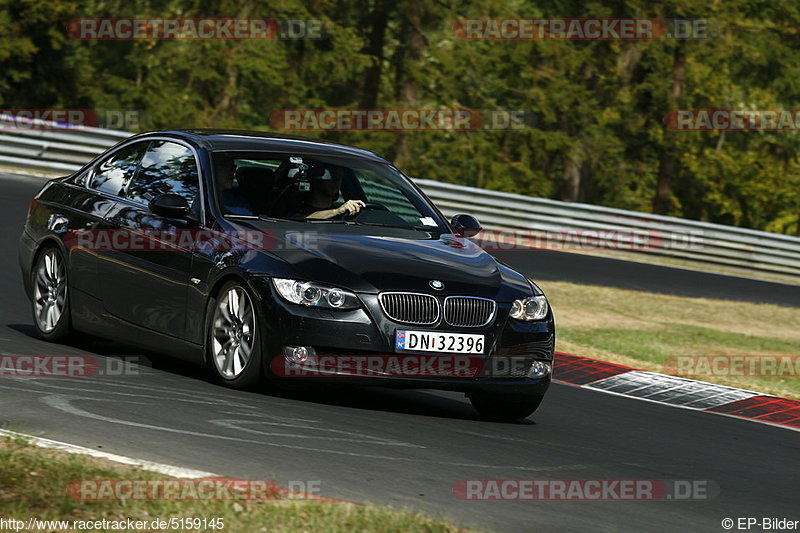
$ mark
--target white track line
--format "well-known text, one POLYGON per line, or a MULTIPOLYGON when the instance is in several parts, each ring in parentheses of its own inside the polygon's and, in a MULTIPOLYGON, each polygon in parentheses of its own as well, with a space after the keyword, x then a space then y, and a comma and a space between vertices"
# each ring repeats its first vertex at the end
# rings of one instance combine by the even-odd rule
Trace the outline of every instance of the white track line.
POLYGON ((591 390, 620 397, 688 410, 732 418, 749 422, 754 422, 773 427, 800 432, 800 428, 790 426, 766 420, 710 410, 730 403, 757 396, 773 397, 778 398, 770 394, 715 384, 698 380, 639 370, 631 369, 609 377, 603 378, 581 385, 574 384, 556 379, 553 381, 572 387, 591 390), (729 401, 704 407, 692 406, 698 401, 691 401, 685 404, 649 398, 666 391, 679 391, 680 387, 676 386, 677 383, 698 387, 698 392, 705 390, 713 390, 717 392, 711 398, 726 394, 733 396, 729 401), (657 384, 661 385, 663 389, 644 396, 638 396, 629 393, 643 388, 642 380, 650 381, 650 386, 657 384), (620 385, 626 382, 639 386, 624 392, 613 390, 613 386, 606 388, 608 384, 620 385))
POLYGON ((193 479, 215 477, 220 477, 218 474, 143 460, 128 457, 96 450, 89 448, 20 433, 3 429, 0 429, 0 436, 21 438, 39 447, 55 449, 70 453, 90 456, 96 458, 100 458, 123 464, 135 466, 145 470, 180 478, 193 479))

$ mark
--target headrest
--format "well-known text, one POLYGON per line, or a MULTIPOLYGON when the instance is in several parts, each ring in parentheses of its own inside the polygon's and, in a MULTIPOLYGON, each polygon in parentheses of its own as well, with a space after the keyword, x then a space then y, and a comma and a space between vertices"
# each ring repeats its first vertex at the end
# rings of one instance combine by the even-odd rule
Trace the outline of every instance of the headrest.
POLYGON ((330 173, 325 167, 319 166, 314 165, 309 168, 307 172, 307 176, 312 179, 327 180, 331 179, 330 173))
POLYGON ((236 170, 235 177, 238 183, 241 188, 258 189, 271 188, 274 184, 274 170, 265 167, 247 166, 239 166, 236 170))
MULTIPOLYGON (((309 179, 314 179, 327 180, 331 179, 329 171, 325 167, 317 165, 311 165, 306 169, 305 173, 305 177, 309 179)), ((288 170, 287 175, 288 178, 294 178, 298 174, 299 170, 298 168, 292 168, 288 170)))

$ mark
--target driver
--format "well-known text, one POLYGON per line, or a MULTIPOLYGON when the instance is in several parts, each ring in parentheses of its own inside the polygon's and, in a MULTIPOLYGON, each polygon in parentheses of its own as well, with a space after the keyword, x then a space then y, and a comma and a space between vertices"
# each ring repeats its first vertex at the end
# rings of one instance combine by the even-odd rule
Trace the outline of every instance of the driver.
POLYGON ((306 199, 301 216, 310 219, 328 219, 344 214, 357 215, 366 204, 360 200, 349 200, 337 208, 332 207, 338 197, 344 173, 344 169, 337 167, 332 167, 320 175, 311 177, 310 196, 306 199))

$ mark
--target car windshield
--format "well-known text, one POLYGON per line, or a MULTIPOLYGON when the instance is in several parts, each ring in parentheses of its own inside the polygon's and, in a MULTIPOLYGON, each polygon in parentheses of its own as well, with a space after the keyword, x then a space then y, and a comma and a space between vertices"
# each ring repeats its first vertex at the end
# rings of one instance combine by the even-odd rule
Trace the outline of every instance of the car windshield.
POLYGON ((426 199, 420 195, 404 176, 389 164, 353 158, 267 153, 214 152, 211 156, 219 206, 224 215, 254 217, 312 223, 349 223, 353 224, 396 227, 442 233, 446 231, 446 225, 426 199))

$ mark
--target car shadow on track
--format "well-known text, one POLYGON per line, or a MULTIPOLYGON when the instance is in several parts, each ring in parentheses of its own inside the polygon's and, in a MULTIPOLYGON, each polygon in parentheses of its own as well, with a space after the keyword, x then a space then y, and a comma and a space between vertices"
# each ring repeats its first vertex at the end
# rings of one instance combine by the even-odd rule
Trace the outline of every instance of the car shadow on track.
POLYGON ((73 333, 67 341, 62 343, 52 343, 42 340, 36 333, 34 326, 30 324, 10 324, 5 326, 28 337, 39 345, 51 347, 48 351, 52 353, 64 353, 63 347, 70 348, 80 354, 93 355, 135 362, 141 366, 211 382, 210 377, 203 367, 132 345, 80 333, 73 333))
MULTIPOLYGON (((390 412, 430 417, 469 420, 483 420, 465 398, 444 397, 437 393, 424 390, 400 390, 377 387, 310 386, 301 390, 269 390, 264 393, 296 401, 378 412, 390 412)), ((521 423, 534 424, 528 420, 521 423)))
MULTIPOLYGON (((423 390, 405 390, 377 387, 358 387, 330 384, 294 384, 283 386, 267 381, 251 394, 282 398, 286 400, 378 412, 389 412, 439 418, 485 421, 472 407, 465 397, 458 398, 457 393, 445 393, 423 390)), ((9 324, 8 328, 48 346, 71 348, 79 353, 86 353, 114 359, 133 360, 138 364, 163 372, 211 384, 223 391, 224 387, 215 383, 205 367, 182 360, 119 342, 87 335, 77 334, 64 344, 51 344, 41 340, 31 324, 9 324)), ((524 420, 515 423, 523 425, 536 425, 532 420, 524 420)), ((63 353, 63 349, 49 351, 63 353)))

